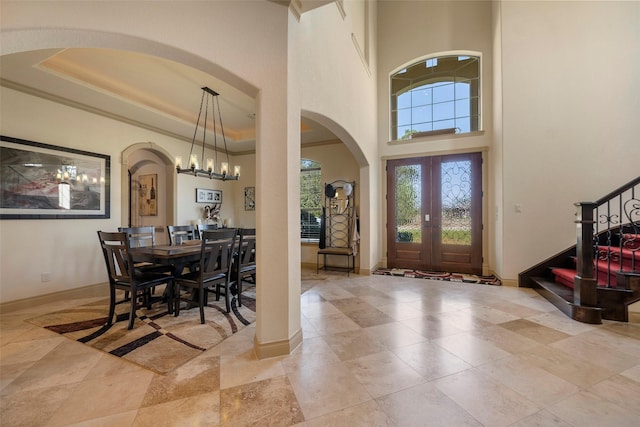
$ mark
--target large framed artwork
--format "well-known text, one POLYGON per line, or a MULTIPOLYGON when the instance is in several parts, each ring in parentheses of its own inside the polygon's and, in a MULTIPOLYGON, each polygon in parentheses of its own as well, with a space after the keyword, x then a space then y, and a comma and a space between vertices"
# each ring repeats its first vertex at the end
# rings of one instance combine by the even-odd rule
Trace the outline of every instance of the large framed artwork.
POLYGON ((97 219, 110 217, 110 156, 37 142, 19 139, 0 135, 0 219, 97 219))
POLYGON ((149 174, 139 176, 139 190, 138 194, 139 202, 139 215, 144 216, 158 216, 157 193, 157 174, 149 174))

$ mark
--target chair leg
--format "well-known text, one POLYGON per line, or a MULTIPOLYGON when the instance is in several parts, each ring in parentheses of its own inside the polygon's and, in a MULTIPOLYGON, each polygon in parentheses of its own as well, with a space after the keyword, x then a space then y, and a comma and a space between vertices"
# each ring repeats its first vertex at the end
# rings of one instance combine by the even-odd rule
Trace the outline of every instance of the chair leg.
POLYGON ((228 281, 226 282, 225 283, 225 300, 226 312, 229 313, 230 313, 230 296, 231 298, 230 285, 228 281))
MULTIPOLYGON (((168 291, 167 301, 168 307, 168 312, 169 314, 173 314, 173 308, 174 300, 173 302, 174 296, 174 285, 172 280, 167 283, 168 291)), ((155 290, 155 286, 153 289, 155 290)))
POLYGON ((110 286, 110 300, 109 313, 106 325, 109 326, 113 324, 113 319, 115 312, 115 288, 112 286, 110 286))
MULTIPOLYGON (((136 298, 131 298, 130 309, 130 316, 129 321, 128 328, 130 331, 133 327, 135 319, 136 313, 136 298)), ((132 291, 132 295, 134 294, 132 291)))
POLYGON ((241 300, 242 288, 242 281, 243 279, 241 274, 239 273, 237 277, 236 287, 237 289, 237 296, 238 306, 242 306, 241 300))
POLYGON ((200 318, 201 324, 205 324, 204 307, 204 302, 206 298, 206 290, 202 287, 200 289, 199 302, 200 318))
POLYGON ((180 286, 176 281, 174 288, 173 294, 174 302, 174 317, 178 317, 180 309, 180 286))

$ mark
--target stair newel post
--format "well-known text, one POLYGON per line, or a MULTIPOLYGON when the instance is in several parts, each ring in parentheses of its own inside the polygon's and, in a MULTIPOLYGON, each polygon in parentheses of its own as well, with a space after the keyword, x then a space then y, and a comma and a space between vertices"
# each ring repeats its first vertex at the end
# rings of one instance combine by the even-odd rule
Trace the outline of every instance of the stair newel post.
POLYGON ((576 218, 577 236, 577 264, 576 275, 574 278, 574 304, 580 306, 597 306, 597 282, 594 271, 594 249, 593 245, 594 227, 594 211, 598 204, 591 202, 582 202, 576 204, 577 208, 576 218))

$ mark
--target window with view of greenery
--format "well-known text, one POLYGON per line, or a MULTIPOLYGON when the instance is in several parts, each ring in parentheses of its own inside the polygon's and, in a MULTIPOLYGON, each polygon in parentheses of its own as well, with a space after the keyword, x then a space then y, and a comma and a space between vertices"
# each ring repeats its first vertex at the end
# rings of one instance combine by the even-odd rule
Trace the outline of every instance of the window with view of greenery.
POLYGON ((322 212, 322 187, 321 164, 309 159, 301 159, 300 166, 300 194, 301 224, 301 239, 305 241, 315 241, 319 240, 320 230, 320 223, 322 212))
POLYGON ((450 55, 425 59, 401 70, 391 76, 391 140, 407 139, 441 133, 466 133, 479 130, 480 122, 480 58, 475 56, 450 55))

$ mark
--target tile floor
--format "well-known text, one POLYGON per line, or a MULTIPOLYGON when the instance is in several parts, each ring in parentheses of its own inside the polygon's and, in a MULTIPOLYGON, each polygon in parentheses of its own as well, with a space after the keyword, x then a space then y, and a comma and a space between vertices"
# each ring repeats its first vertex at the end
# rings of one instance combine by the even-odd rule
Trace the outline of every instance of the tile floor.
POLYGON ((640 426, 640 325, 611 322, 589 326, 568 319, 532 290, 381 276, 351 276, 303 272, 302 319, 304 342, 289 356, 257 361, 252 351, 254 327, 248 327, 165 377, 24 322, 25 318, 90 301, 82 299, 0 315, 0 426, 323 426, 640 426))

